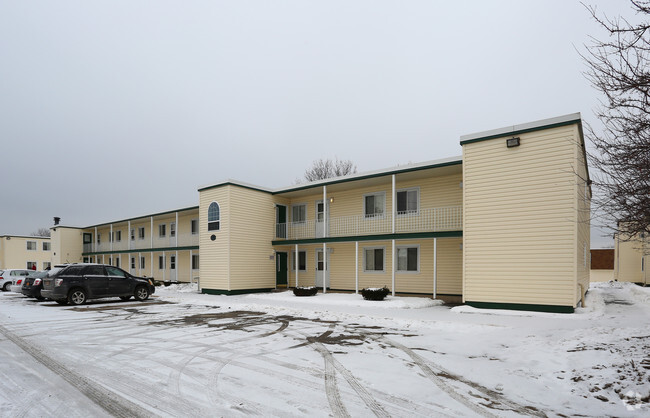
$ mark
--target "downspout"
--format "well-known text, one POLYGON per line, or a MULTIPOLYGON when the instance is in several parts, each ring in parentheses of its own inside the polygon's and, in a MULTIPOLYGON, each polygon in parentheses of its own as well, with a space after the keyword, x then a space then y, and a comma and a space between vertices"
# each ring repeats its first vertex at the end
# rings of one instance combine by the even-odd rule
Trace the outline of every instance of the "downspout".
POLYGON ((585 300, 585 294, 584 290, 583 285, 579 283, 578 285, 580 289, 581 299, 581 304, 582 308, 584 308, 586 307, 585 300))

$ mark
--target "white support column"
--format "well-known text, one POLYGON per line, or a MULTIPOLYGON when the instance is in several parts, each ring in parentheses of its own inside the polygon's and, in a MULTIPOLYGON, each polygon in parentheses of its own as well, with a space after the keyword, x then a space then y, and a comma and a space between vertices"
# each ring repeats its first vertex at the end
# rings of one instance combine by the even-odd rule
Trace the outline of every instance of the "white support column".
POLYGON ((295 274, 295 287, 299 287, 299 249, 298 244, 295 244, 295 258, 294 262, 295 274))
POLYGON ((396 258, 395 249, 395 241, 393 238, 392 243, 392 260, 391 264, 392 276, 392 296, 395 296, 395 273, 396 269, 395 262, 396 258))
POLYGON ((162 252, 163 262, 163 281, 165 281, 166 275, 166 252, 164 251, 162 252))
MULTIPOLYGON (((178 241, 179 229, 178 216, 178 212, 175 212, 175 246, 178 247, 178 241)), ((177 257, 177 263, 178 261, 178 255, 177 257)))
MULTIPOLYGON (((323 187, 323 228, 324 226, 323 236, 326 237, 328 236, 328 216, 327 193, 327 187, 325 184, 323 187)), ((323 293, 326 293, 326 288, 329 276, 329 269, 327 251, 327 247, 325 242, 323 242, 323 293)))
POLYGON ((150 230, 151 228, 150 235, 150 247, 152 250, 154 246, 153 243, 153 238, 154 234, 153 227, 154 226, 153 221, 153 216, 151 216, 150 219, 150 230))
POLYGON ((105 264, 105 256, 106 255, 102 254, 102 264, 105 264))
MULTIPOLYGON (((175 278, 177 283, 179 280, 179 260, 178 249, 175 253, 175 269, 176 276, 175 278)), ((179 232, 177 231, 176 231, 177 233, 179 232)))
POLYGON ((323 293, 326 293, 327 275, 328 269, 329 267, 327 261, 327 251, 326 244, 324 241, 323 246, 323 293))
POLYGON ((130 250, 132 249, 131 234, 131 222, 129 219, 127 227, 128 228, 127 233, 127 240, 128 244, 127 248, 130 250))
POLYGON ((391 207, 392 211, 391 220, 391 230, 394 235, 396 229, 395 227, 396 225, 396 176, 394 173, 392 176, 392 188, 391 207))
POLYGON ((434 243, 433 248, 433 299, 437 299, 437 238, 434 238, 433 243, 434 243))
POLYGON ((110 224, 110 234, 109 236, 110 250, 113 251, 113 224, 110 224))
POLYGON ((137 262, 136 267, 137 265, 138 276, 142 276, 141 258, 141 254, 139 251, 137 254, 137 262))
POLYGON ((128 268, 124 270, 128 270, 126 271, 131 272, 131 253, 127 253, 127 258, 128 268))
POLYGON ((153 271, 154 265, 154 255, 153 251, 151 251, 150 256, 150 276, 153 277, 154 277, 153 271))
POLYGON ((193 250, 190 250, 189 253, 189 262, 190 276, 189 274, 190 279, 190 283, 193 284, 193 267, 192 263, 193 257, 193 250))
POLYGON ((93 245, 93 252, 97 252, 97 236, 98 230, 97 232, 97 227, 95 227, 94 230, 93 245))
POLYGON ((355 240, 355 294, 358 294, 359 288, 359 276, 358 278, 359 267, 358 263, 359 257, 358 250, 359 252, 359 242, 355 240))
POLYGON ((326 237, 329 235, 328 232, 328 215, 327 194, 327 186, 323 186, 323 226, 324 230, 323 232, 323 236, 326 237))

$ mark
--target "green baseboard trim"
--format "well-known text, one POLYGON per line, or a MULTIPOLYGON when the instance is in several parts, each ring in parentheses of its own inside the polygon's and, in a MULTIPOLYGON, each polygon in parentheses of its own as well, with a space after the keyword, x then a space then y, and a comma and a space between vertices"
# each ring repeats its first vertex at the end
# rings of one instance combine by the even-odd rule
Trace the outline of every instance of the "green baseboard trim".
POLYGON ((476 308, 485 309, 501 309, 508 310, 531 311, 555 313, 574 313, 574 308, 570 306, 550 305, 528 304, 506 303, 477 302, 471 301, 466 301, 465 304, 476 308))
POLYGON ((251 293, 255 293, 270 292, 274 290, 273 288, 253 289, 241 289, 235 290, 213 289, 208 289, 204 288, 200 290, 203 294, 222 295, 238 295, 251 293))

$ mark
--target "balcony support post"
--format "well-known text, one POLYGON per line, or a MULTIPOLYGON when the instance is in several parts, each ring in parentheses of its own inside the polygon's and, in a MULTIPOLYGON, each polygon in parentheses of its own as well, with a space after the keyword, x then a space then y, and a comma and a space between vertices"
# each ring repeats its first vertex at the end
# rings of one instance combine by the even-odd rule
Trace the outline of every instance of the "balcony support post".
POLYGON ((113 238, 114 240, 113 231, 113 224, 110 224, 110 231, 109 240, 110 250, 113 251, 113 238))
MULTIPOLYGON (((175 232, 174 230, 175 236, 175 246, 178 247, 178 243, 179 227, 178 221, 179 219, 178 212, 176 212, 175 215, 175 232)), ((177 256, 177 263, 178 261, 178 254, 177 256)))
POLYGON ((396 262, 396 256, 395 251, 396 247, 395 245, 395 241, 393 238, 392 243, 392 260, 391 264, 392 276, 392 296, 395 296, 395 282, 396 262))
POLYGON ((437 299, 437 238, 434 238, 433 241, 433 299, 437 299))
POLYGON ((392 181, 391 208, 392 212, 391 219, 391 231, 394 235, 395 231, 396 221, 396 186, 396 175, 394 174, 390 177, 392 177, 392 181))
POLYGON ((154 246, 153 243, 153 234, 154 236, 153 227, 153 216, 151 216, 150 219, 150 247, 152 250, 154 246))
POLYGON ((295 244, 295 258, 294 262, 295 276, 295 287, 299 287, 299 253, 299 249, 298 244, 295 244))
POLYGON ((128 244, 127 248, 130 250, 132 249, 131 234, 131 222, 129 219, 127 227, 128 228, 127 233, 127 240, 128 244))
POLYGON ((359 269, 358 263, 359 265, 359 242, 355 240, 355 294, 358 294, 359 288, 358 290, 359 284, 359 279, 358 275, 359 269))
MULTIPOLYGON (((325 184, 323 187, 323 227, 324 229, 323 234, 324 238, 328 236, 328 218, 327 191, 327 187, 325 184)), ((327 246, 325 242, 323 242, 323 293, 326 294, 326 288, 329 275, 329 270, 327 252, 327 246)))
POLYGON ((92 244, 93 248, 93 252, 97 252, 97 235, 98 231, 96 226, 94 229, 94 235, 92 244))

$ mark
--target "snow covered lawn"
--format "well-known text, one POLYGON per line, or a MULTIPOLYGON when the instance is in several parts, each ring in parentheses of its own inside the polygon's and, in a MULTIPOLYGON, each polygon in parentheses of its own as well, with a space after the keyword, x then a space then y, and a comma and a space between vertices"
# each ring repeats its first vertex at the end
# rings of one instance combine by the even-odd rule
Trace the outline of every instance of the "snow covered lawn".
POLYGON ((109 300, 95 301, 81 307, 63 307, 51 302, 37 302, 14 293, 0 293, 0 416, 7 416, 337 416, 517 416, 521 415, 646 416, 650 415, 650 288, 618 283, 591 284, 586 307, 572 315, 479 310, 463 306, 452 308, 426 298, 389 297, 382 302, 364 301, 360 295, 331 293, 299 298, 291 292, 229 296, 200 295, 190 284, 158 288, 155 297, 144 303, 109 300))

